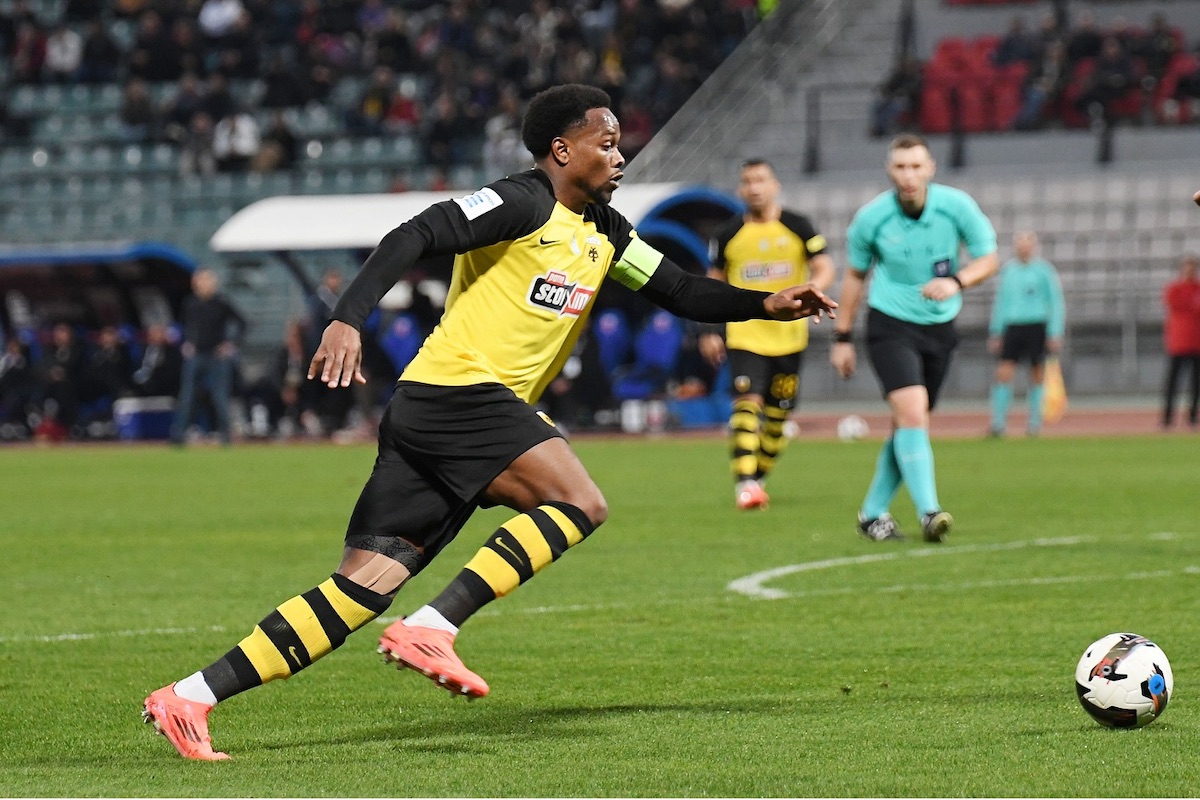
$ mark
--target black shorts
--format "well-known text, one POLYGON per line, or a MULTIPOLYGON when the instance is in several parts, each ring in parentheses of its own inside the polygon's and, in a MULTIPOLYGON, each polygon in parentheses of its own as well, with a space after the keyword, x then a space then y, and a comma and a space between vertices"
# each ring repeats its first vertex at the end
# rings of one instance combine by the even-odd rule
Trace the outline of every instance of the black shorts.
POLYGON ((766 356, 743 350, 727 350, 727 359, 730 367, 734 392, 739 395, 752 394, 759 395, 770 404, 785 409, 791 408, 798 391, 798 381, 803 359, 803 351, 780 356, 766 356))
POLYGON ((544 441, 561 435, 555 428, 504 385, 490 384, 450 387, 400 381, 379 426, 378 455, 372 473, 362 491, 349 522, 346 536, 348 545, 391 555, 416 572, 456 536, 469 517, 481 503, 483 490, 520 455, 544 441), (420 551, 422 557, 416 565, 388 551, 397 537, 420 551))
POLYGON ((1043 364, 1046 357, 1046 345, 1047 335, 1045 323, 1008 325, 1004 332, 1001 356, 1002 360, 1018 362, 1024 360, 1035 366, 1043 364))
POLYGON ((872 308, 869 312, 867 323, 867 343, 869 356, 885 397, 891 392, 908 386, 923 385, 928 390, 930 410, 934 408, 950 364, 952 352, 959 342, 953 322, 925 325, 903 321, 872 308))

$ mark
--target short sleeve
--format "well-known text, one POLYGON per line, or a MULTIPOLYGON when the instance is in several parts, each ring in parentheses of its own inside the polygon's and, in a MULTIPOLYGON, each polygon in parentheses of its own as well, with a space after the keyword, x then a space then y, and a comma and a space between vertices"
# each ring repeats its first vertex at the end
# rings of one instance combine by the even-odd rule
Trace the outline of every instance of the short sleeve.
POLYGON ((868 230, 868 224, 861 209, 855 216, 847 230, 847 262, 849 267, 857 272, 864 273, 868 272, 874 264, 875 258, 875 251, 872 231, 868 230))
POLYGON ((810 219, 806 216, 785 211, 781 217, 781 222, 804 242, 806 255, 810 257, 825 253, 827 249, 827 243, 824 237, 817 232, 810 219))
POLYGON ((961 193, 962 211, 957 217, 960 236, 972 258, 978 258, 997 251, 997 243, 995 230, 990 221, 979 207, 975 200, 965 193, 961 193))

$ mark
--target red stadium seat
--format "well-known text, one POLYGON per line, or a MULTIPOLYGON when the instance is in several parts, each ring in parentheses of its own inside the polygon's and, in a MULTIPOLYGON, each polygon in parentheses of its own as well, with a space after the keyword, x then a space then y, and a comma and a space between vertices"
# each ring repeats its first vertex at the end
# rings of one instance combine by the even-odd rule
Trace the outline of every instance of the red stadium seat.
POLYGON ((1020 110, 1022 101, 1022 82, 1009 79, 997 80, 992 86, 991 119, 991 129, 996 130, 1008 130, 1012 128, 1015 119, 1020 110))
POLYGON ((946 86, 939 83, 931 83, 927 82, 922 89, 922 95, 919 124, 922 131, 926 133, 945 133, 951 130, 951 118, 948 94, 946 86))

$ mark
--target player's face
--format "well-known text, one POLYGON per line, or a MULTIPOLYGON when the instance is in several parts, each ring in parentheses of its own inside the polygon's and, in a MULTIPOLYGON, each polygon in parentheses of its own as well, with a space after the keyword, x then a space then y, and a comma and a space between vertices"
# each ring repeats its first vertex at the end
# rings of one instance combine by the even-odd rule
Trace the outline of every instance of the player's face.
POLYGON ((781 187, 771 168, 765 164, 746 166, 741 172, 738 195, 753 212, 761 212, 774 204, 778 198, 781 187))
POLYGON ((928 185, 935 172, 935 163, 927 148, 923 146, 893 149, 890 153, 887 168, 888 175, 896 189, 902 203, 914 203, 923 205, 928 185))
POLYGON ((1031 233, 1019 233, 1014 239, 1014 245, 1017 256, 1022 261, 1029 261, 1032 257, 1036 249, 1037 243, 1037 237, 1031 233))
POLYGON ((608 108, 597 108, 587 111, 587 123, 563 138, 569 140, 571 151, 569 166, 576 185, 586 193, 592 201, 607 204, 623 176, 624 159, 619 150, 620 126, 614 114, 608 108))

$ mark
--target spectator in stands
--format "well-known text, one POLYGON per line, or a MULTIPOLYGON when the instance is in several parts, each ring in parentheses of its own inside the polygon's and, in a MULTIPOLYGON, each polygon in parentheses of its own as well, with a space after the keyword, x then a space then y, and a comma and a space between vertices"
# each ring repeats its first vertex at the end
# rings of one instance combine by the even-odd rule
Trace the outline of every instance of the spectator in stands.
POLYGON ((125 85, 119 116, 122 128, 122 137, 128 142, 143 142, 149 140, 156 132, 158 118, 156 110, 145 82, 138 78, 131 78, 125 85))
POLYGON ((146 341, 141 361, 132 376, 133 387, 136 394, 143 397, 154 396, 166 396, 175 397, 179 394, 182 368, 182 357, 179 349, 170 339, 170 335, 166 326, 159 324, 152 324, 146 330, 146 341))
POLYGON ((496 113, 487 122, 485 128, 485 141, 483 149, 483 160, 487 179, 492 180, 528 168, 534 159, 521 141, 521 114, 519 97, 515 86, 507 85, 501 93, 496 113))
POLYGON ((83 38, 64 23, 59 23, 54 28, 46 41, 46 50, 43 68, 45 81, 52 83, 68 83, 76 80, 82 62, 83 48, 83 38))
POLYGON ((169 34, 164 28, 161 16, 155 10, 148 10, 140 16, 138 32, 132 49, 129 56, 129 75, 151 82, 160 82, 178 79, 183 71, 182 61, 169 34))
POLYGON ((270 125, 263 136, 261 145, 251 165, 251 169, 256 172, 269 172, 289 169, 295 164, 298 153, 298 143, 295 135, 287 124, 282 112, 276 110, 272 116, 270 125))
POLYGON ((103 20, 97 17, 89 20, 83 42, 82 57, 78 80, 83 83, 108 83, 113 81, 122 54, 117 42, 111 37, 103 20))
POLYGON ((1185 368, 1190 369, 1189 397, 1189 424, 1194 430, 1200 422, 1200 258, 1189 256, 1181 261, 1177 278, 1165 287, 1163 301, 1165 314, 1164 329, 1165 348, 1168 359, 1168 367, 1164 389, 1162 425, 1165 430, 1174 424, 1174 403, 1179 381, 1185 368))
POLYGON ((408 73, 418 71, 420 66, 418 57, 408 34, 408 17, 400 9, 390 9, 383 28, 374 32, 371 38, 374 45, 374 57, 376 65, 390 67, 395 73, 408 73))
POLYGON ((1132 62, 1115 37, 1106 37, 1103 42, 1102 50, 1092 71, 1088 76, 1085 86, 1076 101, 1076 108, 1081 113, 1087 114, 1094 123, 1111 120, 1111 105, 1136 86, 1136 76, 1132 62))
POLYGON ((29 432, 27 422, 28 414, 38 393, 37 375, 30 359, 29 349, 16 337, 5 340, 4 351, 0 356, 0 428, 12 435, 0 435, 0 438, 25 438, 29 432))
POLYGON ((255 28, 250 12, 243 10, 238 17, 229 33, 222 37, 216 46, 215 59, 215 68, 232 78, 252 79, 258 77, 260 72, 260 54, 262 47, 261 38, 255 28))
POLYGON ((213 139, 213 151, 218 171, 227 172, 243 172, 248 170, 261 145, 261 137, 257 122, 252 115, 244 111, 238 111, 220 120, 214 128, 213 139))
POLYGON ((431 119, 425 133, 425 146, 429 163, 444 169, 462 162, 464 156, 463 119, 454 97, 449 92, 442 92, 434 102, 431 119))
POLYGON ((1038 58, 1042 56, 1046 48, 1053 42, 1065 43, 1065 31, 1059 22, 1058 15, 1053 11, 1049 11, 1042 18, 1037 36, 1038 42, 1038 58))
POLYGON ((193 22, 189 19, 181 17, 175 20, 171 27, 170 37, 174 53, 174 60, 178 63, 181 76, 188 73, 197 74, 207 73, 205 61, 206 49, 204 44, 197 35, 193 22))
POLYGON ((1042 48, 1038 39, 1026 30, 1024 18, 1019 15, 1013 17, 1008 32, 1001 40, 992 54, 992 61, 998 68, 1015 63, 1032 63, 1040 53, 1042 48))
POLYGON ((1173 31, 1162 13, 1155 13, 1152 18, 1150 28, 1140 42, 1134 54, 1142 57, 1145 63, 1147 75, 1155 84, 1163 78, 1170 63, 1178 52, 1179 43, 1173 31))
POLYGON ((627 97, 620 108, 619 117, 622 130, 621 149, 627 160, 632 160, 645 146, 653 136, 654 128, 653 121, 646 109, 638 101, 627 97))
POLYGON ((182 175, 195 175, 210 177, 216 173, 217 165, 214 147, 214 128, 212 119, 207 112, 199 111, 193 116, 180 144, 179 168, 182 175))
POLYGON ((204 95, 203 109, 213 121, 218 121, 236 112, 236 104, 229 89, 228 78, 220 72, 215 72, 209 75, 204 95))
POLYGON ((204 95, 199 81, 194 73, 188 72, 183 75, 174 95, 165 105, 162 112, 164 134, 168 140, 181 144, 187 139, 193 118, 204 108, 204 95))
POLYGON ((400 80, 399 88, 391 99, 384 122, 385 129, 388 133, 409 135, 417 132, 421 124, 422 114, 417 98, 417 86, 415 81, 411 79, 400 80))
POLYGON ((657 72, 650 94, 648 108, 657 127, 664 125, 683 105, 691 95, 696 87, 686 78, 683 66, 677 57, 668 53, 659 53, 655 58, 657 72))
POLYGON ((307 100, 301 84, 283 55, 276 53, 272 58, 263 77, 264 85, 264 93, 259 103, 262 108, 275 109, 302 106, 307 100))
POLYGON ((182 312, 183 334, 182 354, 184 358, 180 392, 171 432, 171 441, 182 446, 191 419, 197 391, 202 385, 207 387, 216 416, 216 424, 222 443, 228 445, 231 441, 229 410, 234 362, 238 344, 247 326, 245 320, 219 292, 219 278, 211 269, 199 269, 192 278, 193 295, 185 299, 182 312))
POLYGON ((1029 130, 1037 128, 1042 125, 1046 109, 1053 106, 1058 102, 1070 79, 1070 70, 1067 62, 1065 45, 1059 41, 1051 41, 1046 47, 1027 78, 1022 93, 1022 105, 1013 122, 1014 127, 1019 130, 1029 130))
POLYGON ((1070 63, 1074 65, 1085 59, 1098 57, 1102 51, 1104 37, 1097 27, 1094 16, 1091 11, 1084 9, 1079 16, 1078 27, 1070 33, 1067 39, 1067 56, 1070 63))
POLYGON ((39 84, 42 77, 42 69, 46 52, 46 39, 33 21, 24 21, 17 24, 14 40, 7 49, 10 61, 10 78, 13 84, 39 84))
POLYGON ((106 326, 99 331, 96 345, 93 349, 81 374, 79 389, 80 400, 85 404, 96 405, 95 414, 89 421, 111 421, 111 405, 114 400, 132 394, 132 368, 127 351, 121 342, 116 329, 111 326, 106 326))
POLYGON ((15 41, 18 29, 24 23, 30 23, 36 27, 37 19, 29 5, 29 0, 16 0, 5 10, 0 10, 0 41, 3 45, 5 53, 11 56, 12 52, 11 43, 15 41))
POLYGON ((903 126, 903 121, 914 119, 918 116, 923 81, 920 63, 914 59, 907 58, 900 61, 887 78, 877 89, 877 94, 872 106, 870 132, 872 136, 880 137, 897 133, 903 126))
POLYGON ((346 114, 346 124, 350 133, 360 136, 376 136, 382 133, 385 117, 396 90, 395 76, 390 67, 380 66, 373 70, 371 78, 353 107, 346 114))
POLYGON ((36 434, 51 439, 64 439, 78 419, 80 383, 85 365, 85 352, 72 327, 64 322, 54 325, 50 344, 44 351, 41 364, 41 390, 38 404, 41 409, 41 419, 36 434))

